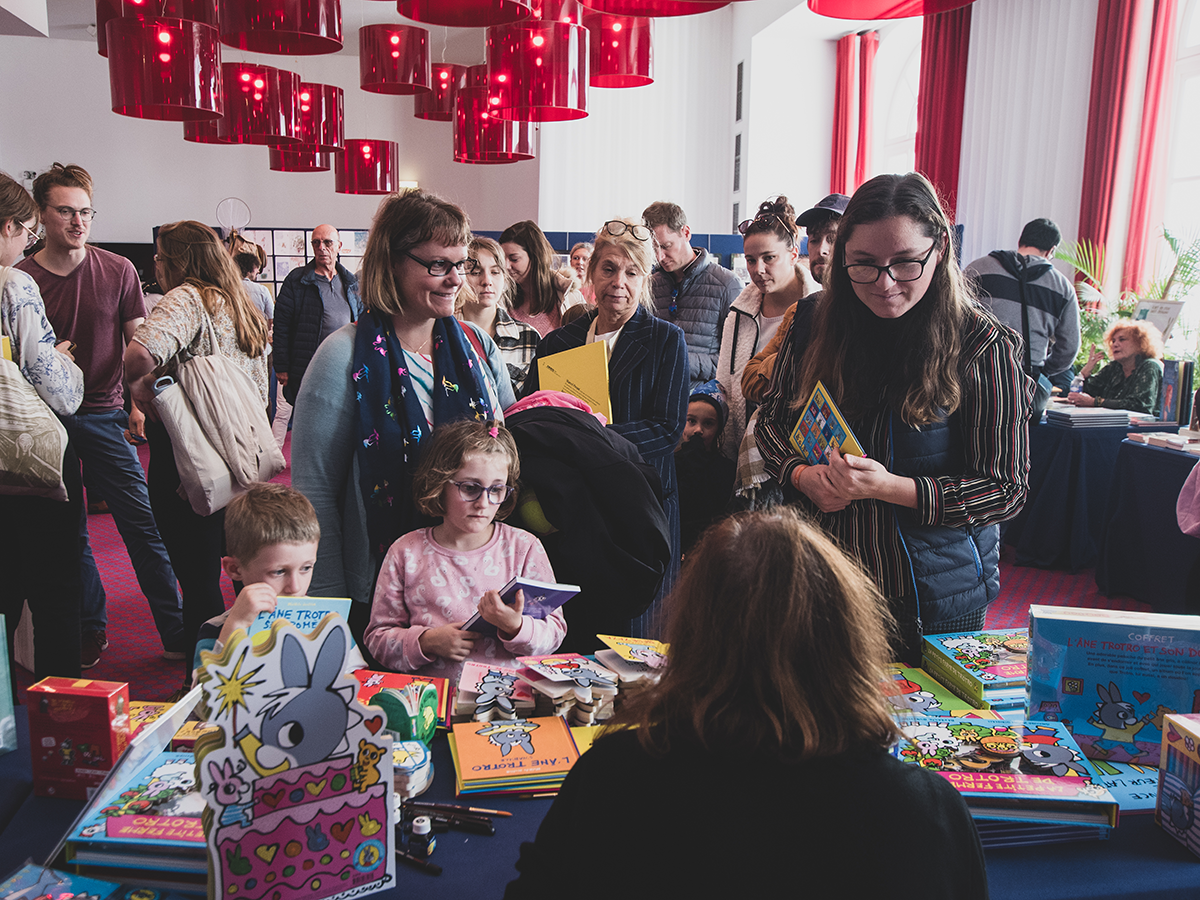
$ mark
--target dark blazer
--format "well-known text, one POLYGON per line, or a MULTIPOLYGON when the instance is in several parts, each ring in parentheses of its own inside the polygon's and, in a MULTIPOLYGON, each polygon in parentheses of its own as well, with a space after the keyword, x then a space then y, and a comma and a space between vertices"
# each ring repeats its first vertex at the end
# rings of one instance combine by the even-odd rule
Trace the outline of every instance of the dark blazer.
MULTIPOLYGON (((679 559, 679 515, 676 477, 673 453, 683 433, 689 393, 689 374, 686 342, 682 331, 677 325, 658 319, 640 306, 621 332, 609 363, 609 383, 614 422, 609 426, 636 446, 644 459, 658 471, 662 484, 665 511, 670 521, 674 559, 679 559)), ((598 313, 594 311, 552 332, 540 341, 523 390, 526 396, 538 390, 537 358, 581 346, 586 342, 589 328, 598 313)))
MULTIPOLYGON (((319 343, 323 312, 323 305, 315 274, 315 261, 289 272, 280 288, 275 308, 272 363, 277 371, 288 374, 288 384, 283 388, 285 399, 294 404, 303 377, 319 343)), ((338 262, 335 266, 344 289, 352 320, 356 321, 363 308, 356 276, 338 262)))

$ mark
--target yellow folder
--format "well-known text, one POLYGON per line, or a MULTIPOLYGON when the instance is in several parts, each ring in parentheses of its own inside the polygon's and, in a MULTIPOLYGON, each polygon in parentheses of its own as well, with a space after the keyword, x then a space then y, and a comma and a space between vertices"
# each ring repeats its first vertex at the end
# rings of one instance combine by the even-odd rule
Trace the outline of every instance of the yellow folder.
POLYGON ((538 359, 539 386, 543 390, 560 391, 571 395, 587 403, 593 411, 604 415, 611 424, 613 420, 609 390, 607 346, 603 340, 587 344, 538 359))

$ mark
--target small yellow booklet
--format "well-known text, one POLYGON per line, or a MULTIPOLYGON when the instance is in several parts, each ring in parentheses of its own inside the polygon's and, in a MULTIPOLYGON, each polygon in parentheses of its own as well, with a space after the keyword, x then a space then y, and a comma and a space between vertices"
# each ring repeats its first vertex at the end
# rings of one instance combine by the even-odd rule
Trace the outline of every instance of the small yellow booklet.
POLYGON ((8 335, 0 336, 0 355, 4 359, 12 361, 11 344, 8 335))
POLYGON ((828 464, 828 448, 831 443, 843 454, 864 457, 865 453, 823 384, 819 380, 789 438, 792 446, 811 465, 828 464))
POLYGON ((610 424, 613 420, 609 390, 607 345, 603 340, 587 344, 538 359, 539 389, 559 391, 569 394, 587 403, 594 412, 604 415, 610 424))

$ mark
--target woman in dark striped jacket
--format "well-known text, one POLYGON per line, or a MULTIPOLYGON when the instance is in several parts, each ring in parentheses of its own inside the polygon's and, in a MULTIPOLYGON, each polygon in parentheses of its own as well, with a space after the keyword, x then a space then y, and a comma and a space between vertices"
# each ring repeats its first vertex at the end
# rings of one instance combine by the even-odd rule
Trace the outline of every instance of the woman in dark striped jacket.
POLYGON ((776 364, 774 384, 763 405, 756 436, 767 467, 793 499, 855 555, 891 603, 900 628, 897 657, 916 662, 922 634, 981 629, 988 603, 998 594, 999 522, 1015 515, 1025 502, 1028 472, 1028 430, 1033 384, 1021 371, 1019 338, 971 299, 954 256, 950 224, 929 182, 920 174, 877 176, 857 191, 842 217, 825 294, 809 315, 797 316, 776 364), (831 452, 829 465, 809 465, 788 440, 818 379, 826 386, 865 451, 865 458, 831 452))

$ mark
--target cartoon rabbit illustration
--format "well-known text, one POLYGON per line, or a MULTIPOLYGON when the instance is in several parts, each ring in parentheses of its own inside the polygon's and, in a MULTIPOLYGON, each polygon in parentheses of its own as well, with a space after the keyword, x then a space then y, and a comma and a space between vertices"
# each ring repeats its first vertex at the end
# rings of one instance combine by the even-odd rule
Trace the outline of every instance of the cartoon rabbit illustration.
POLYGON ((476 703, 475 714, 480 715, 498 707, 505 712, 511 713, 515 710, 511 699, 518 676, 511 674, 504 674, 495 670, 489 670, 476 685, 479 691, 479 696, 476 703))
POLYGON ((1093 751, 1101 758, 1109 756, 1112 750, 1108 745, 1113 744, 1125 749, 1131 762, 1146 752, 1134 743, 1134 736, 1153 719, 1150 713, 1138 720, 1132 703, 1123 700, 1119 687, 1111 680, 1108 687, 1097 685, 1097 693, 1100 699, 1095 712, 1087 723, 1102 729, 1102 736, 1092 742, 1093 751))
POLYGON ((222 809, 219 822, 222 826, 234 824, 248 825, 252 822, 252 805, 251 801, 253 786, 238 776, 245 770, 245 764, 240 762, 235 769, 230 759, 226 759, 221 767, 211 760, 208 765, 209 773, 213 781, 210 787, 222 809))
POLYGON ((510 722, 500 723, 494 723, 479 730, 475 733, 487 736, 490 743, 500 748, 502 758, 508 756, 513 747, 519 747, 531 756, 535 752, 531 736, 531 732, 541 726, 535 723, 519 719, 510 722))

